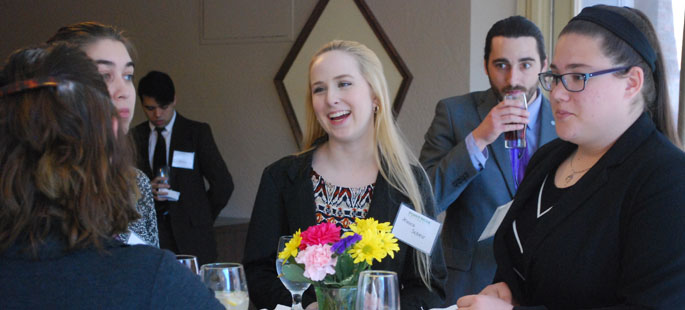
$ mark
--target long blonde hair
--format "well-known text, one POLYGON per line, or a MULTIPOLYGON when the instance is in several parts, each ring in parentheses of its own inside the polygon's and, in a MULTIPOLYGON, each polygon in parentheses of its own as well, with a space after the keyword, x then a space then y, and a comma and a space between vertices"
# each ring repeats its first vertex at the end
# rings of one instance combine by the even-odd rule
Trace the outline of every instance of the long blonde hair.
MULTIPOLYGON (((432 191, 428 179, 418 160, 407 146, 396 124, 392 111, 387 84, 381 62, 374 52, 364 45, 353 41, 335 40, 326 44, 315 54, 310 63, 309 68, 310 73, 314 61, 321 55, 330 51, 342 51, 354 57, 357 61, 362 75, 368 83, 377 101, 378 108, 375 114, 375 136, 376 152, 374 152, 374 158, 382 176, 391 186, 409 198, 416 211, 423 214, 426 207, 426 202, 433 203, 432 191), (421 170, 424 181, 428 190, 427 197, 423 197, 413 169, 421 170)), ((327 134, 319 123, 313 110, 311 82, 309 79, 306 100, 306 113, 307 117, 304 152, 311 150, 316 147, 315 142, 327 134)), ((425 285, 430 289, 430 260, 428 255, 415 250, 418 271, 425 285)))

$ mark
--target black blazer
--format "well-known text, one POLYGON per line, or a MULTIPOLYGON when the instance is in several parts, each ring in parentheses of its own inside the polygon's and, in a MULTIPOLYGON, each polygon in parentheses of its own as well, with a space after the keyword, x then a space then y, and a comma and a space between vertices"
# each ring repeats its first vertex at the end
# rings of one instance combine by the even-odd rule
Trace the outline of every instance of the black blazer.
MULTIPOLYGON (((290 294, 277 277, 275 265, 278 240, 280 236, 293 234, 297 229, 304 229, 316 224, 313 185, 311 179, 311 166, 313 150, 302 155, 285 157, 267 167, 263 173, 252 214, 246 242, 245 255, 243 262, 250 290, 250 299, 257 308, 273 309, 278 303, 288 306, 291 302, 290 294)), ((375 262, 371 268, 381 270, 391 270, 397 272, 401 286, 401 308, 406 309, 428 309, 441 305, 445 296, 444 285, 446 278, 446 271, 441 244, 437 241, 431 258, 432 276, 432 292, 425 287, 415 269, 414 249, 399 241, 400 250, 392 260, 389 256, 380 263, 375 262)), ((409 200, 394 189, 378 174, 369 211, 366 215, 382 222, 394 222, 401 201, 410 204, 409 200)), ((425 203, 427 216, 435 218, 435 211, 427 181, 417 170, 417 178, 424 193, 427 193, 425 203)), ((314 290, 311 286, 303 296, 303 306, 315 301, 314 290)))
MULTIPOLYGON (((213 232, 213 224, 215 219, 228 202, 234 188, 231 176, 214 141, 209 124, 189 120, 177 113, 175 121, 173 126, 168 158, 168 163, 171 168, 170 177, 170 184, 172 189, 181 193, 180 198, 177 202, 169 202, 169 213, 172 230, 180 252, 197 256, 201 263, 213 262, 217 256, 216 244, 213 232), (194 152, 194 164, 192 170, 172 167, 174 151, 194 152), (209 184, 209 188, 205 189, 205 178, 209 184)), ((150 132, 150 128, 147 121, 136 126, 132 132, 138 152, 138 168, 147 174, 152 181, 154 175, 149 164, 149 154, 148 147, 150 132)))
POLYGON ((526 176, 519 189, 512 205, 495 236, 494 247, 498 268, 495 281, 505 281, 511 289, 515 299, 523 306, 536 306, 541 309, 633 308, 681 309, 685 303, 685 191, 685 154, 668 141, 655 127, 646 114, 640 117, 617 141, 601 159, 572 187, 561 198, 548 213, 541 217, 523 242, 523 269, 520 276, 514 271, 506 243, 514 240, 512 223, 520 214, 526 201, 537 203, 537 196, 543 179, 576 149, 576 145, 560 140, 553 141, 535 153, 527 169, 526 176))

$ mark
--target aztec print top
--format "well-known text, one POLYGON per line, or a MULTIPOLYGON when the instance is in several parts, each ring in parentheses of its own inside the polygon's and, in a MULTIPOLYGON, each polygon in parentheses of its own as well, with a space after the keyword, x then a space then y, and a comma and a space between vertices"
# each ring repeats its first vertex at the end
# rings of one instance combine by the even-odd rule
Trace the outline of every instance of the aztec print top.
POLYGON ((375 183, 362 187, 351 188, 338 186, 326 182, 323 177, 312 170, 311 179, 313 183, 316 220, 318 224, 324 222, 334 223, 343 229, 343 231, 350 231, 349 226, 354 223, 357 218, 365 219, 367 214, 372 200, 375 183))

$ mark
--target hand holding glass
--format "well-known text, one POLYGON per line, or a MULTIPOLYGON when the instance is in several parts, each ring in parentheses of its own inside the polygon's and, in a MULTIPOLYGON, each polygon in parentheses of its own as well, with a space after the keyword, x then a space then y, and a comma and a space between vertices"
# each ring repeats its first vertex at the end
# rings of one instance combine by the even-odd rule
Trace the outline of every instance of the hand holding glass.
MULTIPOLYGON (((302 295, 305 290, 311 285, 307 282, 299 282, 291 281, 287 279, 283 276, 279 276, 279 278, 284 285, 290 292, 292 296, 292 310, 301 310, 303 309, 301 304, 302 300, 302 295)), ((279 240, 277 252, 278 253, 282 252, 286 245, 292 238, 292 236, 281 236, 279 240)), ((278 275, 281 275, 284 263, 282 259, 277 258, 276 263, 276 268, 278 275)))
POLYGON ((215 292, 215 296, 224 306, 228 310, 247 310, 249 305, 249 298, 247 284, 243 267, 240 263, 214 263, 202 265, 200 273, 203 283, 211 290, 215 292))
POLYGON ((357 310, 399 310, 400 306, 399 287, 397 273, 390 271, 368 270, 361 272, 358 284, 356 307, 357 310))
MULTIPOLYGON (((509 131, 504 133, 505 143, 505 148, 526 148, 526 126, 524 125, 523 129, 513 131, 509 131)), ((525 93, 521 92, 517 92, 515 93, 508 93, 504 95, 504 100, 512 100, 517 102, 521 109, 527 109, 527 102, 525 93)))

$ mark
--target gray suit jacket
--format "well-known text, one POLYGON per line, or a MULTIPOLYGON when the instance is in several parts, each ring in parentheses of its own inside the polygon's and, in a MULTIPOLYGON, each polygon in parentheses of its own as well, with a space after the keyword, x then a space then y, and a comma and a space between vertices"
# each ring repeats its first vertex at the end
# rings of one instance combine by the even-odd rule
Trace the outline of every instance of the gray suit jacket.
MULTIPOLYGON (((516 192, 508 151, 504 147, 503 134, 487 148, 489 157, 483 169, 479 171, 473 167, 464 140, 482 121, 498 102, 493 91, 489 90, 443 99, 437 104, 435 117, 426 135, 420 159, 433 183, 438 212, 447 211, 442 234, 446 262, 449 268, 469 273, 494 275, 495 267, 492 250, 488 249, 488 258, 481 258, 493 264, 478 264, 478 268, 488 270, 471 270, 478 239, 496 209, 511 200, 516 192)), ((538 147, 556 138, 552 114, 548 99, 543 96, 539 119, 541 126, 538 147)), ((492 281, 491 279, 474 279, 480 282, 475 285, 464 285, 463 287, 479 287, 492 281)), ((475 292, 457 292, 457 296, 475 292)))

